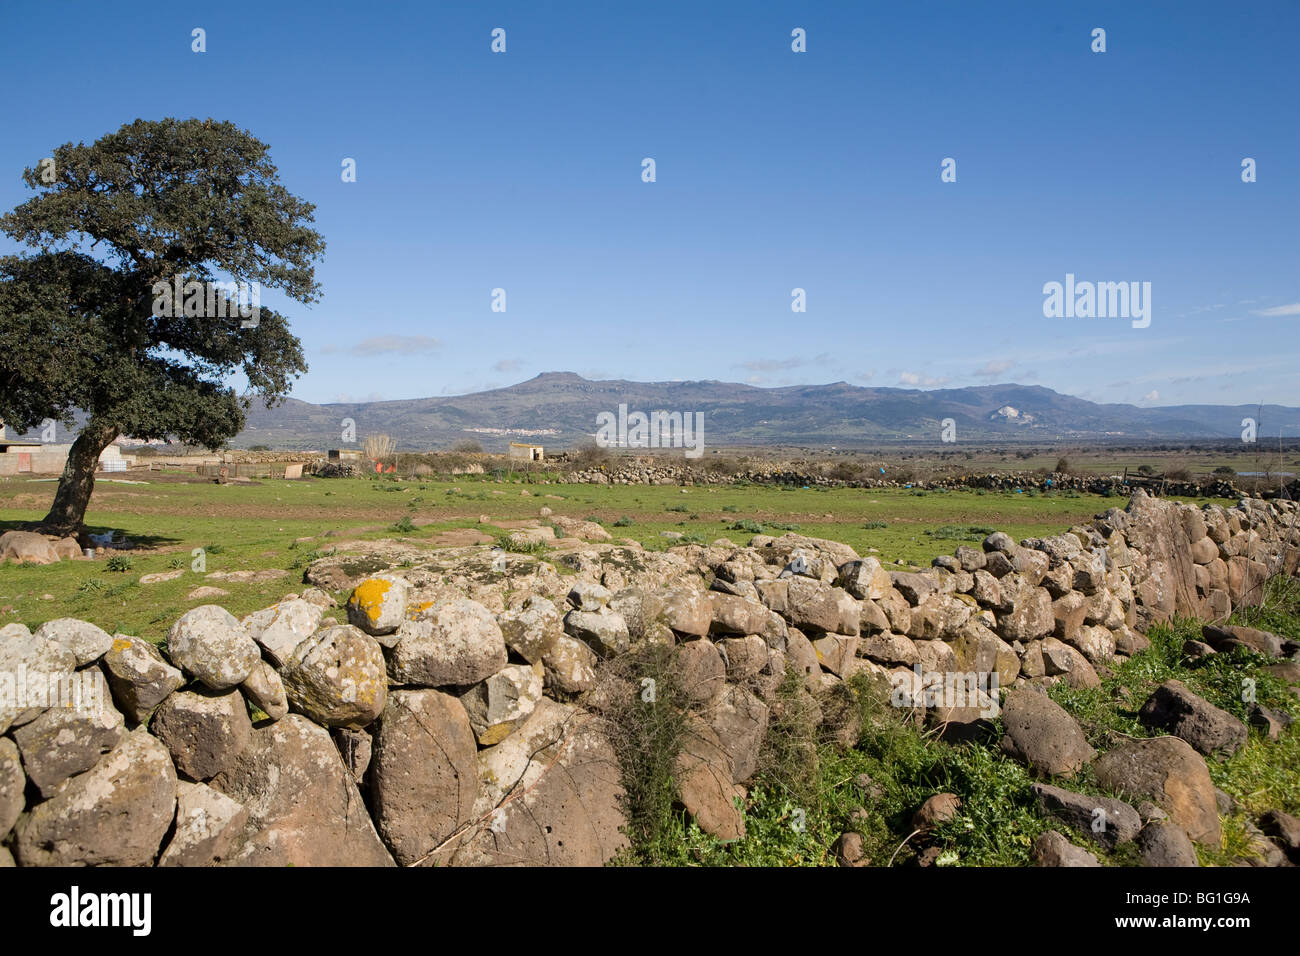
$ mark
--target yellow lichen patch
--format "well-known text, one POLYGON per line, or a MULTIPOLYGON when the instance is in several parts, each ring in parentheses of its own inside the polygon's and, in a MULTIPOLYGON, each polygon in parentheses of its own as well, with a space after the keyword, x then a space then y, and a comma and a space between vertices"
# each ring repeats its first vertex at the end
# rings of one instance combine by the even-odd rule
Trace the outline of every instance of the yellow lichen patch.
POLYGON ((514 728, 514 722, 508 722, 500 724, 494 725, 485 729, 482 733, 477 735, 478 742, 482 746, 492 746, 499 743, 507 737, 514 728))
POLYGON ((377 621, 381 613, 385 596, 392 586, 390 582, 379 578, 371 578, 363 582, 355 588, 349 599, 349 605, 357 608, 366 614, 371 621, 377 621))
POLYGON ((116 638, 112 645, 111 650, 117 652, 121 652, 130 648, 131 644, 129 641, 121 638, 116 638))
POLYGON ((413 620, 422 612, 432 606, 435 602, 431 600, 418 603, 408 609, 408 617, 413 620))

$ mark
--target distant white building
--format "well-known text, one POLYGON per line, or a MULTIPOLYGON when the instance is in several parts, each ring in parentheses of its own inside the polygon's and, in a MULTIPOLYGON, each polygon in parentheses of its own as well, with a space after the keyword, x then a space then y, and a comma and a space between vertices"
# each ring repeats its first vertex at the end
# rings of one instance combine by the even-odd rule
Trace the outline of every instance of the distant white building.
POLYGON ((508 450, 508 457, 512 459, 540 462, 544 460, 544 451, 543 446, 524 443, 510 442, 508 450))

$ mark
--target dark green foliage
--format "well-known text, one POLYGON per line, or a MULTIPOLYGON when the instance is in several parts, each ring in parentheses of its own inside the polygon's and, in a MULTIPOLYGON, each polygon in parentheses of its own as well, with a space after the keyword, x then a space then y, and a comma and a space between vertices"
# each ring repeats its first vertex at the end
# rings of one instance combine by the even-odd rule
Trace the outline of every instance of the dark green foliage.
POLYGON ((301 347, 283 315, 261 305, 256 324, 246 327, 238 311, 221 316, 155 314, 156 283, 252 282, 305 304, 319 299, 312 263, 323 254, 324 240, 309 226, 314 208, 283 189, 266 145, 229 123, 170 119, 137 120, 89 145, 66 143, 52 150, 54 181, 43 182, 41 166, 26 169, 23 180, 39 194, 0 218, 0 229, 33 251, 0 259, 0 417, 22 432, 48 417, 71 424, 74 411, 86 417, 46 523, 61 529, 79 527, 93 487, 93 467, 99 451, 120 434, 151 440, 166 437, 215 450, 241 430, 250 401, 225 383, 231 373, 243 373, 249 393, 271 405, 285 395, 292 379, 306 370, 301 347))

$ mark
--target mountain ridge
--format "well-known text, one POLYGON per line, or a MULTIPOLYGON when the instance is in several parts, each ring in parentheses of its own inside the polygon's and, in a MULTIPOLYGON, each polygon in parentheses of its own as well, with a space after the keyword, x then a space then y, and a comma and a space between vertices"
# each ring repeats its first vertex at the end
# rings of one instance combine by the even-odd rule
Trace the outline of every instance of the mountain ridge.
POLYGON ((357 438, 380 432, 393 436, 402 448, 445 448, 459 440, 478 439, 486 450, 503 450, 507 440, 525 438, 561 448, 592 440, 597 428, 596 415, 627 405, 629 411, 703 412, 705 420, 704 445, 865 445, 874 442, 940 442, 944 419, 952 419, 956 440, 1103 441, 1178 439, 1241 439, 1243 417, 1263 422, 1257 436, 1300 433, 1300 408, 1275 405, 1182 405, 1144 408, 1127 404, 1098 404, 1038 385, 1006 383, 939 389, 857 386, 842 382, 772 387, 708 380, 645 382, 588 379, 571 371, 544 372, 517 384, 464 395, 365 402, 310 403, 291 398, 270 411, 256 402, 249 412, 247 427, 230 443, 238 448, 260 443, 283 448, 332 447, 342 443, 346 418, 354 421, 357 438))

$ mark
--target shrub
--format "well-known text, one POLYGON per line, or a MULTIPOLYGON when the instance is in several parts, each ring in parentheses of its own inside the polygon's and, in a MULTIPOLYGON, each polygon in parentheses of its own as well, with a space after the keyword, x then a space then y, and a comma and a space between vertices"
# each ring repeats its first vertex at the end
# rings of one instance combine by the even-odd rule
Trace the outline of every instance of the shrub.
POLYGON ((676 764, 688 734, 686 698, 675 665, 675 648, 660 644, 645 644, 602 665, 599 674, 599 687, 592 697, 618 761, 623 793, 620 800, 626 823, 623 829, 631 845, 622 862, 638 865, 654 864, 676 854, 681 838, 682 820, 674 808, 679 796, 675 780, 676 764))

